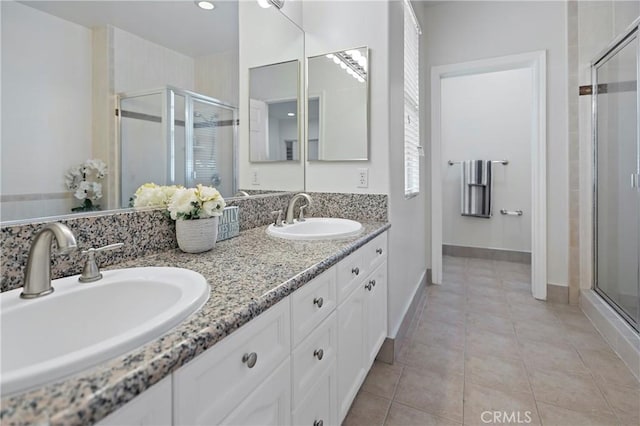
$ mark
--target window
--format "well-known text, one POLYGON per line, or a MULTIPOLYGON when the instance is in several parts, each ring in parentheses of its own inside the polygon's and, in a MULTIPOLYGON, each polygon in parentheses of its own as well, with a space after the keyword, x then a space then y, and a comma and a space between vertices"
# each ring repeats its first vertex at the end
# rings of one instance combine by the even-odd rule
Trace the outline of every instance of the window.
POLYGON ((409 0, 404 0, 404 153, 405 175, 405 198, 409 198, 418 194, 420 190, 420 179, 419 158, 420 154, 419 97, 419 39, 421 32, 419 24, 409 0))

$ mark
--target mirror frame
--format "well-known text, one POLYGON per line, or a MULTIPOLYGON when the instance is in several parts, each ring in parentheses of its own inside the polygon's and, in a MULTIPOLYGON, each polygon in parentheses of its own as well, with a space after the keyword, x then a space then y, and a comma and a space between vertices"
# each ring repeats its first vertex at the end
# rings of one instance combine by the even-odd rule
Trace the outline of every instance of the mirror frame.
POLYGON ((275 65, 281 65, 295 62, 297 67, 296 78, 296 99, 297 103, 296 114, 297 132, 299 144, 299 156, 298 160, 252 160, 251 133, 250 127, 248 129, 249 135, 249 144, 248 148, 249 160, 249 164, 263 164, 278 163, 293 164, 298 163, 303 160, 303 151, 306 158, 306 151, 302 149, 303 143, 306 149, 306 128, 301 127, 305 124, 301 120, 301 113, 303 110, 301 103, 301 67, 302 61, 298 59, 285 61, 248 68, 248 102, 249 110, 247 114, 249 125, 250 126, 251 112, 250 104, 251 100, 251 71, 257 69, 275 65))
MULTIPOLYGON (((305 98, 304 103, 305 119, 304 134, 305 148, 305 162, 319 163, 352 162, 360 162, 369 161, 371 152, 370 135, 370 105, 371 101, 370 90, 370 79, 371 71, 370 50, 368 45, 358 47, 343 49, 312 56, 307 56, 305 62, 305 98), (334 54, 337 52, 343 52, 349 50, 359 50, 364 48, 367 58, 367 78, 365 84, 366 103, 365 101, 366 124, 365 128, 366 134, 366 157, 362 158, 346 159, 331 159, 327 160, 319 159, 309 159, 309 137, 308 133, 309 125, 308 107, 309 99, 309 60, 330 54, 334 54)), ((319 134, 321 133, 319 128, 319 134)))

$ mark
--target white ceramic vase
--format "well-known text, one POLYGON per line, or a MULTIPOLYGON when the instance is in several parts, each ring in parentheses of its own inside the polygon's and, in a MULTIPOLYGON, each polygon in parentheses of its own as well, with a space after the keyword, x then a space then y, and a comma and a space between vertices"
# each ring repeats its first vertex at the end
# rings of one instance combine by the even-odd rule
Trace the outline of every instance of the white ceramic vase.
POLYGON ((179 248, 186 253, 199 253, 211 250, 215 245, 218 234, 218 230, 219 216, 215 216, 211 218, 191 220, 182 220, 180 219, 176 221, 176 235, 179 248))

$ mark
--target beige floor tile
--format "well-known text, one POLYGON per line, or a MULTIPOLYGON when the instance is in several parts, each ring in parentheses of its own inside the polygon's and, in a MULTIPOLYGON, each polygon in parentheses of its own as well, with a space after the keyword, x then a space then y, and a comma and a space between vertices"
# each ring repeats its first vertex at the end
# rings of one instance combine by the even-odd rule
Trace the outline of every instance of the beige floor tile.
POLYGON ((461 422, 454 421, 419 410, 410 407, 405 405, 393 402, 391 406, 384 426, 462 426, 461 422))
POLYGON ((600 389, 603 391, 605 397, 623 425, 632 425, 636 426, 640 424, 640 390, 632 388, 628 388, 623 386, 612 386, 599 384, 600 389))
POLYGON ((498 287, 490 287, 472 286, 467 287, 467 298, 491 298, 502 301, 506 301, 505 292, 502 288, 498 287))
POLYGON ((366 426, 383 425, 386 415, 391 404, 390 400, 363 391, 359 391, 343 423, 343 426, 366 426))
POLYGON ((487 419, 498 420, 488 424, 525 424, 539 425, 540 421, 537 413, 536 404, 532 394, 529 390, 522 392, 517 392, 472 384, 474 383, 465 382, 464 401, 464 425, 487 425, 487 419), (498 415, 497 419, 494 415, 498 415))
POLYGON ((432 294, 440 291, 457 293, 458 294, 466 294, 466 284, 461 281, 447 280, 445 279, 441 285, 431 285, 432 294))
POLYGON ((553 342, 528 341, 520 343, 520 347, 523 358, 528 368, 553 371, 572 372, 579 374, 588 374, 588 370, 582 361, 577 351, 570 344, 553 342))
POLYGON ((377 361, 375 361, 364 382, 362 390, 383 398, 392 399, 403 369, 402 365, 397 363, 392 365, 377 361))
POLYGON ((585 332, 592 332, 597 331, 591 322, 584 314, 580 313, 574 313, 570 311, 562 311, 554 310, 555 315, 558 317, 566 328, 576 330, 581 330, 585 332))
POLYGON ((478 356, 484 354, 513 359, 521 359, 518 345, 515 334, 511 335, 501 334, 486 330, 478 329, 472 329, 467 331, 467 336, 466 351, 469 356, 478 356))
POLYGON ((534 369, 529 371, 529 377, 536 400, 569 409, 581 412, 608 412, 610 409, 600 390, 597 386, 595 382, 589 374, 576 374, 559 371, 551 371, 534 369))
POLYGON ((596 377, 607 384, 612 386, 619 385, 633 388, 640 389, 640 385, 623 361, 615 355, 611 355, 611 352, 585 349, 578 349, 581 357, 584 362, 594 375, 596 377))
POLYGON ((465 329, 464 325, 458 324, 452 324, 441 322, 421 322, 418 325, 412 336, 412 341, 428 345, 426 346, 439 345, 463 349, 465 342, 465 329))
POLYGON ((434 304, 428 301, 419 321, 419 323, 436 321, 448 323, 455 325, 465 325, 465 312, 461 310, 448 306, 434 304))
POLYGON ((462 348, 439 346, 437 345, 429 346, 413 341, 409 341, 400 350, 397 361, 402 364, 416 368, 424 368, 431 369, 445 373, 455 373, 462 374, 464 370, 464 351, 462 348))
POLYGON ((467 287, 475 286, 478 287, 482 287, 486 288, 493 287, 502 288, 502 283, 500 279, 494 276, 471 275, 467 275, 467 287))
POLYGON ((609 412, 596 413, 590 412, 580 412, 566 409, 549 404, 538 402, 537 405, 542 421, 545 426, 614 426, 618 424, 616 416, 609 412))
POLYGON ((465 377, 466 381, 483 386, 508 389, 514 391, 521 392, 523 391, 530 392, 530 388, 526 369, 522 360, 505 358, 492 355, 483 354, 467 355, 465 362, 465 377))
POLYGON ((593 332, 589 332, 581 330, 567 329, 567 334, 566 334, 574 346, 578 349, 595 350, 608 353, 611 355, 615 354, 609 345, 600 334, 595 331, 593 332))
POLYGON ((467 325, 467 329, 470 333, 477 329, 482 329, 501 334, 514 335, 514 328, 511 319, 500 316, 491 315, 486 313, 468 312, 466 315, 467 325))
POLYGON ((465 310, 466 298, 464 293, 458 293, 446 291, 436 291, 438 292, 433 292, 428 295, 427 303, 433 305, 446 306, 452 308, 452 309, 465 310))
POLYGON ((517 281, 525 283, 530 283, 531 275, 530 271, 522 270, 516 270, 512 271, 508 270, 504 270, 500 271, 500 278, 504 280, 517 281))
POLYGON ((520 343, 534 342, 555 343, 570 345, 572 342, 562 328, 555 324, 543 323, 533 321, 519 320, 514 320, 514 328, 520 343))
POLYGON ((463 400, 464 378, 463 374, 443 374, 442 370, 405 368, 397 388, 394 400, 405 405, 440 416, 462 422, 463 400))
POLYGON ((498 300, 492 301, 485 299, 481 300, 467 300, 467 312, 474 312, 482 314, 488 314, 501 317, 505 319, 511 319, 511 314, 507 304, 498 300))
POLYGON ((535 304, 521 302, 509 304, 509 309, 511 316, 514 320, 526 321, 534 323, 538 323, 550 325, 555 325, 560 328, 561 324, 551 311, 543 304, 545 303, 536 301, 535 304))
POLYGON ((511 280, 503 280, 502 285, 503 289, 507 292, 514 292, 523 293, 531 296, 531 284, 528 282, 519 281, 511 280))

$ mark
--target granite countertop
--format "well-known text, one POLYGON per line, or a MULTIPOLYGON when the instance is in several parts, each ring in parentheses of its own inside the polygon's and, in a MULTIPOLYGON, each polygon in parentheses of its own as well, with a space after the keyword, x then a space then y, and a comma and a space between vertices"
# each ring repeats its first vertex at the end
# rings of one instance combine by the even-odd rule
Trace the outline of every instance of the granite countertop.
POLYGON ((358 236, 343 240, 313 241, 292 241, 273 238, 266 235, 264 226, 242 232, 238 237, 217 243, 212 251, 200 254, 188 254, 176 249, 147 256, 104 269, 114 269, 141 266, 167 266, 191 269, 204 275, 211 287, 211 296, 202 309, 189 317, 181 324, 157 339, 139 348, 61 381, 35 390, 1 399, 0 420, 2 424, 88 425, 97 422, 213 345, 390 227, 389 223, 363 222, 364 232, 358 236))

